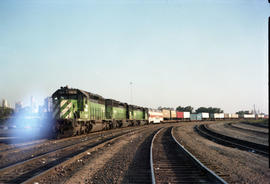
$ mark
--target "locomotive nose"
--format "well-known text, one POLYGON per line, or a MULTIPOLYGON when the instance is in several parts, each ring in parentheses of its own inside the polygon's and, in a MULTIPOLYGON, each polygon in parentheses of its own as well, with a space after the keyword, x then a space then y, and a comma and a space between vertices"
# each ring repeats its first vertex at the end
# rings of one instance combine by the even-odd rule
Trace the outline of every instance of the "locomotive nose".
POLYGON ((64 99, 59 102, 61 103, 55 103, 54 106, 53 115, 55 119, 67 119, 71 118, 72 114, 72 102, 69 100, 64 99))
POLYGON ((62 100, 60 104, 60 118, 63 119, 67 119, 71 118, 72 114, 72 102, 69 100, 62 100))

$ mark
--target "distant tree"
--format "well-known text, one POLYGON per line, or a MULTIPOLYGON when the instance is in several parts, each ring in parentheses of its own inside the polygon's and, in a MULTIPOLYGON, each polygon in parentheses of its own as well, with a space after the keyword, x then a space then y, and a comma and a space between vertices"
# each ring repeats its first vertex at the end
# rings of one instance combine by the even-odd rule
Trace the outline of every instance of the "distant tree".
POLYGON ((246 114, 250 114, 249 111, 245 111, 242 110, 237 112, 235 113, 241 115, 246 114))
POLYGON ((184 109, 185 112, 188 112, 192 113, 194 108, 190 106, 186 106, 184 109))
POLYGON ((7 118, 11 116, 14 112, 14 109, 5 107, 0 107, 0 118, 7 118))
POLYGON ((219 108, 213 108, 213 113, 220 113, 221 111, 221 109, 219 108))
POLYGON ((224 113, 222 112, 224 111, 219 108, 207 107, 209 108, 203 107, 201 107, 197 109, 196 112, 197 113, 205 112, 212 113, 224 113))
POLYGON ((209 108, 204 107, 200 107, 194 112, 198 113, 205 112, 209 112, 208 109, 209 108))
POLYGON ((189 106, 184 107, 178 106, 176 109, 176 111, 180 111, 184 112, 182 111, 187 112, 192 112, 193 111, 193 107, 189 106))
POLYGON ((163 107, 159 106, 158 109, 160 110, 164 109, 169 110, 174 110, 174 108, 168 107, 163 107))
POLYGON ((244 111, 240 111, 236 112, 236 114, 243 115, 244 113, 244 111))
POLYGON ((178 106, 176 109, 176 111, 184 111, 184 107, 178 106))

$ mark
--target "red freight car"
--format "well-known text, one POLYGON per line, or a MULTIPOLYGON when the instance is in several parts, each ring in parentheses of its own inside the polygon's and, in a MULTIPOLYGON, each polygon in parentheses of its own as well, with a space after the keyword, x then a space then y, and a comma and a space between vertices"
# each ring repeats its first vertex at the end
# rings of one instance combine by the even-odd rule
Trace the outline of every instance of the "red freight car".
POLYGON ((184 112, 181 112, 177 111, 176 113, 177 119, 183 119, 184 117, 184 112))

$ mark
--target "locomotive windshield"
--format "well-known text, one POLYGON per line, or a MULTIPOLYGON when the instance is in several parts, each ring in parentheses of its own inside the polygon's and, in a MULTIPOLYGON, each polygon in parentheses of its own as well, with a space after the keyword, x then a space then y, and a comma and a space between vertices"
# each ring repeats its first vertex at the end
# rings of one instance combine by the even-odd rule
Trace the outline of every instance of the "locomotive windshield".
POLYGON ((53 99, 55 100, 66 99, 77 99, 78 98, 77 95, 73 95, 72 93, 72 95, 66 94, 64 95, 55 96, 53 99))

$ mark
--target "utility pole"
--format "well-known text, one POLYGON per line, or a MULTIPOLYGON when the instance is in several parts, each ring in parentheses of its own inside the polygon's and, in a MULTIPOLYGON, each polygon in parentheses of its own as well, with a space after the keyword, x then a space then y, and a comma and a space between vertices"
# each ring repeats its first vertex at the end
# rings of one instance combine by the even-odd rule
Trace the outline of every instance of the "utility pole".
POLYGON ((134 83, 130 82, 129 85, 130 83, 130 103, 132 104, 133 103, 132 94, 132 84, 134 83))
POLYGON ((255 103, 254 106, 254 114, 256 115, 255 103))

